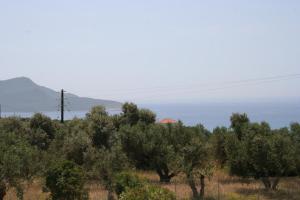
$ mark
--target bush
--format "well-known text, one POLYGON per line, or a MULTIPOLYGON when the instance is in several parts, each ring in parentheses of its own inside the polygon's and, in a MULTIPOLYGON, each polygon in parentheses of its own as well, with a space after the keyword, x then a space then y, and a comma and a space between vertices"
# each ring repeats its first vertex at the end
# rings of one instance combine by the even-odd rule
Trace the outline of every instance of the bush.
POLYGON ((229 193, 228 195, 227 193, 225 200, 256 200, 257 198, 257 197, 253 195, 249 196, 244 196, 244 195, 242 196, 235 193, 229 193))
POLYGON ((123 173, 119 173, 116 177, 115 191, 118 196, 122 193, 129 189, 137 188, 138 187, 142 187, 145 185, 145 181, 141 180, 137 175, 127 172, 121 172, 123 173))
POLYGON ((29 125, 32 130, 42 129, 47 135, 49 139, 54 139, 55 135, 55 130, 53 122, 50 118, 40 113, 36 113, 30 120, 29 125))
POLYGON ((46 175, 46 185, 49 189, 51 193, 51 198, 54 200, 83 200, 88 199, 88 197, 87 193, 84 189, 85 178, 84 177, 83 170, 74 163, 69 161, 63 161, 58 163, 54 166, 49 169, 46 175))
POLYGON ((126 190, 125 192, 121 194, 119 199, 122 200, 166 200, 175 200, 176 198, 174 194, 170 191, 166 189, 162 188, 158 186, 148 185, 143 186, 145 187, 137 187, 130 189, 126 190))

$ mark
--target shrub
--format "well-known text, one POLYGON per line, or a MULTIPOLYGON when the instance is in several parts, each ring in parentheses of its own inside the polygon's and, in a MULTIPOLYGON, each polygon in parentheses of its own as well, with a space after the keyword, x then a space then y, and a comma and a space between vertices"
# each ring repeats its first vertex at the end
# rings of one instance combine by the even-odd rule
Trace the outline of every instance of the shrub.
POLYGON ((42 129, 47 135, 49 139, 54 139, 55 134, 55 130, 53 122, 50 118, 40 113, 36 113, 30 120, 29 124, 31 129, 35 130, 40 129, 42 129))
POLYGON ((51 198, 54 200, 83 200, 88 199, 88 197, 87 193, 84 189, 85 178, 84 177, 83 170, 74 163, 69 161, 63 161, 59 162, 54 166, 49 169, 46 175, 46 185, 49 189, 51 193, 51 198))
POLYGON ((133 200, 131 199, 138 200, 175 200, 176 198, 174 194, 170 191, 166 189, 162 188, 158 186, 148 185, 148 184, 143 187, 137 187, 130 189, 126 190, 125 192, 121 194, 119 199, 122 200, 133 200))
POLYGON ((120 173, 116 176, 115 191, 118 196, 122 193, 129 189, 137 188, 138 187, 142 187, 145 185, 145 181, 141 180, 138 176, 129 172, 123 172, 121 173, 120 173))
POLYGON ((242 196, 235 193, 231 193, 227 194, 227 195, 225 199, 228 200, 256 200, 257 198, 257 197, 253 195, 249 196, 244 196, 244 195, 242 196))

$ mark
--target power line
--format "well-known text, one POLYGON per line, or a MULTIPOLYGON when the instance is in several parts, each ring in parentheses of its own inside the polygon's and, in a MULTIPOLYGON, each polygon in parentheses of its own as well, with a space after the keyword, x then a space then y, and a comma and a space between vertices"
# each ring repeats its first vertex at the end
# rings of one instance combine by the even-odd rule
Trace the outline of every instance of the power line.
MULTIPOLYGON (((157 92, 153 94, 153 93, 143 98, 143 99, 148 100, 154 99, 158 97, 157 95, 159 95, 159 98, 180 92, 183 94, 195 93, 196 92, 198 93, 213 92, 228 89, 246 86, 257 85, 265 84, 268 83, 272 83, 277 82, 290 80, 295 79, 299 79, 300 77, 300 76, 288 77, 285 76, 285 79, 283 75, 282 78, 274 79, 269 78, 267 79, 261 79, 258 81, 253 81, 255 82, 250 81, 246 81, 239 84, 234 84, 222 87, 202 88, 190 88, 182 91, 174 89, 175 90, 168 90, 167 92, 163 92, 163 94, 159 91, 155 91, 157 92)), ((138 94, 142 94, 140 93, 135 93, 138 94)))
POLYGON ((142 88, 122 89, 115 89, 111 90, 106 93, 105 91, 101 91, 102 94, 105 95, 121 94, 148 93, 152 90, 155 92, 162 90, 162 91, 166 90, 170 91, 171 90, 184 90, 189 89, 195 87, 199 88, 200 87, 210 87, 213 85, 223 85, 221 86, 228 85, 233 85, 247 83, 266 81, 271 80, 269 81, 275 80, 273 81, 289 78, 300 78, 300 73, 295 73, 297 74, 292 74, 273 76, 263 77, 259 78, 255 78, 240 80, 227 81, 211 83, 201 84, 180 85, 167 86, 149 87, 142 88))
MULTIPOLYGON (((202 93, 202 94, 206 92, 206 93, 217 92, 217 91, 229 89, 242 87, 246 86, 261 85, 269 83, 279 82, 288 80, 292 80, 290 79, 282 79, 278 80, 274 80, 264 81, 253 83, 247 83, 236 85, 222 87, 207 89, 199 90, 195 89, 193 90, 185 91, 184 94, 187 94, 197 92, 202 93)), ((298 78, 300 78, 299 76, 298 78)))

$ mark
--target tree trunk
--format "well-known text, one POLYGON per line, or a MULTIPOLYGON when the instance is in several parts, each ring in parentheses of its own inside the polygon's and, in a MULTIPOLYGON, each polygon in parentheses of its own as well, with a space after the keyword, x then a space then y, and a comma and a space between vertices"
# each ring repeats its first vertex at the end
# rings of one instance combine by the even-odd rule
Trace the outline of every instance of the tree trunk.
POLYGON ((173 173, 169 174, 168 171, 165 171, 158 169, 156 170, 160 178, 160 182, 163 183, 170 183, 171 179, 172 178, 176 175, 173 173))
POLYGON ((271 188, 273 189, 271 190, 277 190, 277 187, 280 180, 280 177, 279 179, 278 177, 274 179, 273 183, 271 188))
POLYGON ((161 175, 160 178, 160 182, 163 183, 170 183, 171 179, 168 175, 161 175))
POLYGON ((202 175, 200 177, 200 198, 203 199, 204 199, 205 189, 205 177, 206 176, 202 175))
POLYGON ((22 187, 20 186, 22 185, 17 185, 15 189, 16 189, 16 192, 18 200, 23 200, 24 198, 24 192, 22 187))
POLYGON ((5 184, 1 183, 0 184, 0 200, 3 200, 5 195, 6 195, 6 188, 5 184))
POLYGON ((112 191, 108 191, 107 200, 115 200, 115 199, 114 195, 112 191))
POLYGON ((269 190, 271 187, 271 183, 268 177, 264 177, 261 179, 265 187, 265 189, 269 190))
POLYGON ((203 200, 204 198, 204 187, 205 189, 204 180, 204 176, 201 176, 200 179, 200 186, 201 184, 200 192, 198 192, 195 182, 194 178, 193 176, 189 174, 187 177, 188 181, 188 183, 192 191, 193 198, 191 199, 196 200, 203 200))
POLYGON ((188 181, 188 183, 192 191, 193 197, 193 199, 197 199, 199 197, 199 193, 198 193, 196 185, 194 179, 192 175, 188 175, 187 177, 188 181))
POLYGON ((261 179, 264 185, 266 190, 271 190, 269 189, 274 190, 276 190, 279 183, 280 179, 279 177, 274 178, 273 182, 269 179, 271 178, 265 177, 264 177, 261 179))

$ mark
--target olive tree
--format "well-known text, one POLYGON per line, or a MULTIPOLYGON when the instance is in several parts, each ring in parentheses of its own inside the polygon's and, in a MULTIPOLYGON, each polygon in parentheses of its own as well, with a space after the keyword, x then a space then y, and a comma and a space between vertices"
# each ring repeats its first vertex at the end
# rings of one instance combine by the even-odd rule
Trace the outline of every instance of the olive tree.
POLYGON ((136 166, 142 168, 150 168, 155 170, 159 176, 161 182, 170 182, 171 178, 172 178, 179 173, 179 155, 178 153, 180 148, 179 146, 181 134, 181 125, 167 125, 154 124, 146 126, 141 125, 131 126, 133 127, 128 126, 122 127, 120 131, 121 138, 123 149, 131 160, 135 162, 136 166))
POLYGON ((240 131, 244 138, 239 138, 238 135, 232 134, 226 141, 226 151, 230 168, 230 172, 233 174, 244 177, 253 177, 262 181, 266 189, 276 190, 280 179, 280 177, 292 174, 296 168, 296 150, 291 139, 291 137, 282 130, 276 130, 272 131, 269 127, 267 123, 263 122, 264 123, 250 123, 246 126, 244 126, 240 131))
POLYGON ((0 135, 0 200, 4 198, 7 190, 11 187, 16 188, 18 198, 23 200, 23 190, 22 183, 25 181, 31 180, 36 173, 38 168, 37 167, 38 160, 37 160, 37 154, 36 150, 31 147, 26 140, 20 137, 13 133, 7 132, 2 132, 1 130, 0 135))
POLYGON ((36 113, 30 120, 30 128, 35 130, 38 129, 42 129, 46 133, 49 138, 49 139, 53 139, 55 136, 55 128, 53 123, 51 119, 48 117, 40 113, 36 113))
POLYGON ((85 180, 85 176, 83 170, 73 162, 65 160, 57 161, 57 162, 47 170, 46 177, 46 185, 49 189, 51 193, 51 199, 56 200, 88 200, 88 194, 84 188, 85 180))
POLYGON ((114 124, 112 119, 105 110, 105 108, 101 106, 96 106, 91 109, 90 113, 88 113, 86 118, 88 125, 88 132, 92 139, 93 144, 98 148, 102 148, 103 147, 108 148, 111 144, 111 140, 113 136, 115 128, 114 129, 114 124))
POLYGON ((239 140, 241 140, 243 138, 244 134, 243 129, 250 121, 248 117, 245 113, 241 114, 237 113, 233 113, 230 119, 231 123, 231 127, 234 131, 234 132, 239 140))
POLYGON ((62 151, 62 152, 65 156, 65 158, 72 161, 81 166, 86 165, 86 157, 88 153, 90 148, 92 148, 92 142, 90 137, 86 133, 81 130, 80 130, 69 133, 65 138, 63 142, 62 151))
POLYGON ((140 123, 147 125, 155 123, 156 119, 156 114, 151 111, 152 110, 146 109, 139 109, 136 104, 130 103, 126 102, 128 103, 123 104, 122 108, 122 112, 120 118, 122 126, 123 125, 127 125, 132 126, 137 124, 140 123))
POLYGON ((139 122, 142 123, 146 124, 147 125, 155 123, 156 119, 156 114, 151 111, 152 110, 144 109, 140 109, 139 112, 139 122))
POLYGON ((225 127, 216 127, 213 131, 210 140, 213 146, 213 153, 216 160, 222 169, 225 165, 227 160, 226 150, 225 148, 226 140, 227 135, 228 137, 229 132, 227 128, 225 127))
POLYGON ((187 139, 188 137, 188 142, 185 142, 184 146, 182 147, 180 152, 182 164, 182 172, 186 175, 188 183, 192 191, 193 199, 197 200, 204 198, 205 190, 205 177, 211 175, 212 173, 213 166, 211 152, 211 148, 204 133, 193 132, 189 129, 185 129, 184 134, 187 139), (198 179, 200 186, 198 190, 197 185, 198 179))
POLYGON ((31 130, 31 131, 29 139, 31 143, 31 144, 36 146, 40 149, 44 150, 48 149, 50 143, 55 137, 55 129, 54 124, 50 118, 42 114, 38 113, 37 113, 30 119, 29 126, 31 130))
MULTIPOLYGON (((298 123, 292 123, 290 126, 290 133, 293 143, 293 145, 296 149, 296 154, 299 155, 300 155, 300 124, 298 123)), ((300 175, 300 156, 297 156, 295 161, 296 163, 297 172, 295 173, 298 175, 300 175)))
POLYGON ((104 148, 98 149, 93 149, 95 150, 90 152, 91 159, 90 157, 90 162, 93 167, 92 172, 93 170, 93 175, 105 188, 108 192, 107 197, 108 200, 112 200, 115 199, 114 191, 115 191, 116 178, 119 173, 123 170, 127 169, 128 167, 128 163, 126 155, 122 152, 121 146, 117 144, 115 144, 109 149, 104 148))
POLYGON ((139 110, 136 104, 125 102, 127 103, 123 104, 122 109, 123 112, 121 116, 122 116, 122 124, 126 125, 130 125, 131 126, 137 124, 139 120, 139 110))

